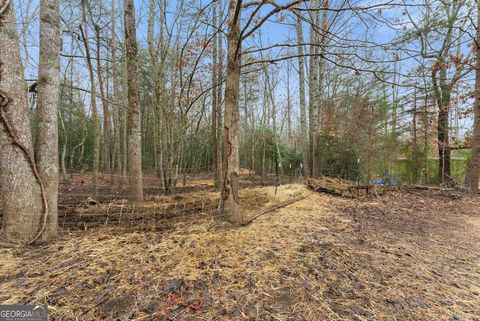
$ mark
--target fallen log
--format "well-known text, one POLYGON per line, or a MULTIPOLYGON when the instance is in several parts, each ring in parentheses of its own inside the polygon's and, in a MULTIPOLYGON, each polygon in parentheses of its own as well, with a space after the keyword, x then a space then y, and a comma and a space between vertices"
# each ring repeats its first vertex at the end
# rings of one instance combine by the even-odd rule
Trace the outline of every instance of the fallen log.
POLYGON ((347 180, 338 178, 326 177, 322 177, 317 179, 308 179, 306 183, 307 187, 317 192, 331 194, 337 196, 351 198, 358 198, 365 195, 369 195, 372 190, 373 192, 376 186, 368 184, 364 185, 359 185, 352 181, 347 180))
POLYGON ((245 220, 242 225, 247 225, 251 223, 254 220, 263 215, 273 211, 280 208, 290 205, 301 200, 305 199, 305 196, 299 196, 299 197, 276 204, 255 213, 250 217, 245 220))
POLYGON ((457 191, 460 189, 456 188, 447 187, 435 186, 417 185, 413 185, 406 188, 412 190, 418 189, 416 190, 423 190, 440 191, 444 191, 448 192, 453 191, 457 191))
POLYGON ((450 199, 460 199, 464 197, 468 194, 466 189, 459 188, 455 188, 436 186, 415 185, 411 186, 408 186, 403 189, 405 192, 418 195, 434 197, 450 199))

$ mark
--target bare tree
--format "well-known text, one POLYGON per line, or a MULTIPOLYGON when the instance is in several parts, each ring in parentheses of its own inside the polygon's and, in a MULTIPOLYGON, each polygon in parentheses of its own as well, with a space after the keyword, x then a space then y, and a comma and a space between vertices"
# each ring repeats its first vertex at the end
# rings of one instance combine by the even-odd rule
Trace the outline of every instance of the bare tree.
POLYGON ((142 158, 141 147, 141 116, 138 77, 138 65, 136 31, 136 24, 134 0, 125 0, 124 16, 125 30, 127 74, 128 92, 128 110, 129 114, 128 125, 128 161, 129 189, 129 196, 131 201, 139 202, 143 200, 142 158))
POLYGON ((218 0, 218 32, 217 37, 218 45, 217 49, 218 51, 218 70, 217 75, 218 79, 216 84, 217 86, 217 114, 216 118, 217 122, 216 126, 217 142, 216 152, 217 154, 216 158, 217 162, 216 166, 217 174, 216 174, 220 182, 219 186, 221 186, 223 171, 224 162, 223 158, 222 143, 223 139, 222 116, 223 87, 224 73, 223 62, 224 58, 223 51, 223 28, 222 30, 223 22, 223 0, 218 0))
POLYGON ((42 0, 40 7, 40 52, 38 86, 37 111, 38 129, 36 147, 36 160, 39 173, 43 180, 48 203, 49 212, 46 229, 42 236, 43 240, 48 240, 56 236, 57 232, 58 219, 57 210, 59 161, 58 154, 58 124, 60 89, 60 58, 61 40, 60 17, 60 0, 42 0))
POLYGON ((98 113, 96 102, 97 102, 97 95, 93 65, 92 61, 87 28, 88 28, 86 17, 86 0, 82 0, 82 23, 80 26, 80 30, 85 50, 85 59, 88 69, 90 84, 90 95, 92 114, 94 130, 93 131, 94 138, 93 157, 93 167, 92 190, 92 196, 96 199, 98 192, 98 175, 99 169, 100 147, 100 137, 98 113))
POLYGON ((24 88, 23 68, 21 63, 19 43, 13 2, 9 0, 0 2, 0 65, 0 150, 0 195, 2 204, 3 218, 2 231, 7 240, 17 243, 30 243, 36 240, 42 235, 45 228, 49 212, 45 189, 34 160, 26 96, 24 88))
POLYGON ((215 35, 214 35, 212 55, 212 124, 211 128, 213 151, 213 161, 214 181, 214 185, 219 188, 220 182, 219 172, 217 168, 220 162, 218 158, 218 154, 219 144, 217 130, 218 132, 217 124, 218 108, 218 93, 217 86, 219 86, 218 81, 218 74, 217 76, 218 67, 217 63, 218 59, 218 39, 217 10, 217 1, 213 0, 212 13, 213 17, 212 21, 215 35))
POLYGON ((239 123, 239 96, 240 82, 241 60, 241 35, 240 30, 241 0, 229 0, 228 15, 228 29, 227 38, 228 42, 227 57, 227 67, 225 97, 224 132, 224 157, 223 180, 222 184, 220 208, 222 212, 229 216, 229 219, 236 223, 243 223, 243 216, 240 210, 238 195, 239 163, 239 141, 238 137, 239 123))
POLYGON ((318 34, 319 8, 319 0, 313 0, 311 3, 311 12, 309 21, 310 26, 309 67, 309 79, 308 83, 309 87, 309 112, 310 134, 310 158, 311 166, 310 168, 312 177, 317 177, 319 174, 319 151, 316 143, 319 137, 318 119, 319 99, 319 94, 318 79, 319 75, 318 52, 319 48, 318 43, 319 38, 318 34))
POLYGON ((111 46, 112 66, 113 88, 113 95, 114 109, 113 113, 114 125, 114 143, 113 152, 114 160, 113 164, 115 170, 113 178, 113 184, 117 185, 121 182, 120 177, 122 174, 122 169, 121 132, 121 117, 122 111, 119 102, 120 95, 119 88, 119 79, 118 75, 119 69, 117 65, 117 54, 116 13, 116 8, 115 6, 116 0, 112 0, 111 15, 111 46))
POLYGON ((104 80, 101 61, 101 33, 100 26, 96 25, 94 27, 95 31, 96 47, 96 55, 98 83, 100 91, 100 97, 102 102, 103 112, 103 137, 104 141, 103 148, 103 173, 110 173, 110 150, 111 146, 110 123, 110 115, 109 104, 105 92, 104 80))
POLYGON ((309 138, 307 122, 307 117, 305 97, 305 84, 304 49, 303 45, 304 41, 303 36, 302 20, 299 13, 297 17, 296 31, 297 35, 298 64, 299 72, 299 96, 300 118, 300 139, 303 156, 303 170, 305 176, 310 176, 309 147, 309 138))

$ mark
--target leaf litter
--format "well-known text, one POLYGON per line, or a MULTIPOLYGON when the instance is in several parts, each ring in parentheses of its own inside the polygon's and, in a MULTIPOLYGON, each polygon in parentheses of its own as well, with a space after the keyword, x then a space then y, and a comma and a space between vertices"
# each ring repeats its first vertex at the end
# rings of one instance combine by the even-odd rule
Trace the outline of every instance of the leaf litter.
MULTIPOLYGON (((113 225, 85 230, 77 229, 65 230, 55 243, 28 248, 3 247, 0 251, 0 303, 47 303, 52 320, 400 320, 480 320, 480 220, 478 199, 437 197, 428 193, 389 192, 378 198, 367 200, 345 199, 313 192, 300 185, 283 185, 276 195, 274 186, 242 190, 243 211, 253 211, 299 196, 305 199, 262 216, 246 227, 233 227, 214 218, 211 212, 195 216, 171 216, 169 225, 160 230, 128 229, 113 225)), ((216 193, 196 192, 181 195, 183 200, 215 204, 219 200, 216 193)), ((136 210, 146 212, 156 203, 173 204, 176 196, 150 198, 136 210)), ((95 209, 81 209, 83 214, 93 211, 102 213, 102 208, 113 208, 116 204, 102 204, 95 209)))

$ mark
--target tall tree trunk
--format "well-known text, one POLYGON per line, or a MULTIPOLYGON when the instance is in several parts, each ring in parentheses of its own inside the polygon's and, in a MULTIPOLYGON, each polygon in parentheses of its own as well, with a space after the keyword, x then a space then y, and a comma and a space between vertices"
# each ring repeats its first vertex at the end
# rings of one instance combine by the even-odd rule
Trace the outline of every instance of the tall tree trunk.
POLYGON ((45 230, 42 236, 42 240, 49 240, 53 238, 57 235, 58 218, 57 211, 59 159, 58 156, 58 124, 60 89, 60 60, 61 40, 60 17, 60 0, 42 0, 40 6, 40 47, 37 108, 38 129, 36 145, 36 160, 39 173, 43 181, 47 198, 49 213, 45 230))
POLYGON ((397 70, 399 64, 396 60, 393 64, 393 68, 394 76, 393 74, 392 95, 392 120, 391 137, 393 138, 394 142, 396 142, 398 138, 397 123, 398 113, 397 108, 398 110, 398 95, 399 91, 397 83, 399 81, 399 77, 398 73, 401 71, 397 70))
POLYGON ((293 140, 292 123, 292 117, 291 113, 292 109, 291 99, 290 86, 290 77, 291 67, 290 62, 287 62, 287 66, 286 85, 286 92, 287 90, 286 97, 286 110, 287 116, 286 114, 287 122, 286 130, 287 138, 287 142, 290 147, 293 140))
POLYGON ((428 109, 428 95, 426 91, 425 94, 424 98, 423 119, 423 123, 424 133, 423 131, 424 136, 423 143, 424 157, 423 161, 424 165, 424 185, 428 185, 429 181, 428 162, 428 157, 429 153, 428 149, 429 145, 429 130, 428 109))
POLYGON ((223 214, 227 215, 228 219, 235 223, 243 223, 243 216, 240 209, 238 196, 239 164, 239 97, 240 83, 241 61, 241 37, 240 30, 241 0, 229 0, 229 6, 228 10, 229 20, 229 28, 227 36, 228 43, 227 58, 227 67, 225 97, 224 141, 224 151, 225 167, 223 170, 224 175, 223 179, 220 204, 220 209, 223 214))
POLYGON ((155 120, 156 124, 154 126, 154 147, 155 151, 154 155, 155 159, 155 171, 161 175, 161 169, 160 171, 159 161, 162 157, 161 136, 160 132, 161 130, 161 114, 159 106, 160 102, 160 94, 158 90, 159 86, 158 85, 159 80, 157 76, 158 74, 157 70, 158 66, 158 52, 156 47, 155 49, 154 40, 155 18, 155 0, 149 0, 149 13, 147 27, 147 42, 148 50, 150 61, 151 66, 153 70, 152 76, 154 84, 155 93, 154 100, 154 108, 155 120))
POLYGON ((311 7, 313 10, 310 14, 310 43, 309 50, 310 54, 309 61, 309 121, 310 129, 309 133, 310 151, 310 168, 312 177, 318 177, 317 151, 315 142, 317 134, 317 124, 316 117, 318 106, 317 94, 318 92, 318 46, 315 45, 318 43, 318 32, 316 28, 319 15, 318 10, 319 5, 318 0, 312 0, 311 7))
POLYGON ((93 123, 94 128, 93 133, 94 139, 93 162, 93 166, 92 173, 93 171, 92 186, 92 196, 96 199, 98 192, 98 177, 99 165, 100 145, 99 124, 98 113, 96 103, 96 90, 95 79, 91 56, 87 30, 86 13, 86 7, 85 0, 82 0, 82 25, 80 26, 81 32, 82 37, 85 49, 85 58, 87 65, 89 73, 91 92, 90 91, 92 113, 93 123))
POLYGON ((83 158, 83 151, 86 139, 87 131, 85 112, 85 109, 83 103, 79 106, 78 111, 80 116, 80 120, 82 128, 82 130, 81 141, 76 145, 72 147, 70 154, 70 168, 71 170, 70 177, 73 178, 73 171, 74 167, 75 155, 76 150, 80 148, 80 152, 78 158, 80 167, 81 169, 81 165, 83 158))
POLYGON ((271 110, 272 120, 273 136, 275 147, 275 162, 277 178, 279 184, 281 184, 281 180, 283 172, 282 165, 282 159, 278 144, 277 129, 276 122, 277 124, 276 115, 276 103, 274 97, 274 88, 270 80, 269 71, 268 67, 264 69, 265 85, 267 93, 267 96, 271 103, 272 111, 271 110))
MULTIPOLYGON (((181 104, 181 98, 176 98, 177 91, 176 90, 178 74, 181 74, 178 55, 175 55, 173 65, 172 63, 171 78, 171 88, 172 88, 170 97, 166 107, 163 112, 164 125, 162 129, 162 139, 161 170, 161 176, 164 192, 166 194, 173 193, 176 187, 176 181, 177 177, 176 175, 178 168, 178 163, 175 158, 175 139, 174 134, 175 124, 175 114, 176 104, 181 104)), ((176 42, 174 52, 179 52, 178 42, 176 42)))
POLYGON ((319 25, 321 25, 321 37, 317 36, 316 42, 320 45, 317 49, 317 54, 319 54, 317 72, 318 70, 318 81, 316 85, 315 96, 316 105, 315 116, 316 125, 315 123, 316 132, 314 144, 315 156, 314 168, 313 169, 315 176, 319 176, 322 174, 321 153, 321 132, 322 110, 324 107, 324 88, 325 78, 326 62, 324 58, 328 38, 328 25, 327 16, 329 4, 329 0, 324 0, 321 21, 320 20, 320 14, 318 14, 317 20, 319 25))
POLYGON ((301 147, 303 154, 303 158, 304 176, 309 177, 310 175, 309 148, 309 138, 307 122, 307 117, 305 97, 305 78, 304 63, 305 65, 303 54, 304 56, 304 46, 302 45, 304 41, 303 36, 302 19, 297 15, 297 21, 296 30, 297 34, 298 54, 299 76, 299 94, 300 116, 300 141, 301 147))
POLYGON ((129 177, 129 196, 131 201, 138 202, 143 201, 142 157, 141 150, 141 116, 138 77, 138 59, 137 54, 138 50, 136 36, 136 24, 134 0, 125 0, 125 10, 124 15, 126 46, 127 70, 128 94, 128 117, 128 153, 129 169, 128 173, 129 177))
MULTIPOLYGON (((447 67, 446 61, 453 43, 452 36, 458 11, 453 7, 455 13, 448 19, 448 29, 445 35, 441 52, 436 63, 440 66, 440 70, 432 69, 431 79, 432 78, 433 91, 438 108, 437 131, 437 137, 439 161, 438 174, 438 183, 450 185, 454 183, 451 174, 450 166, 451 150, 449 144, 449 115, 451 99, 451 92, 459 76, 459 70, 456 70, 454 74, 448 82, 449 73, 447 67)), ((453 1, 452 6, 457 7, 457 1, 453 1)))
POLYGON ((213 39, 212 60, 212 122, 211 126, 212 144, 213 163, 214 179, 214 184, 217 189, 220 185, 219 173, 217 169, 218 162, 218 155, 217 151, 218 147, 217 124, 218 92, 217 88, 218 84, 218 73, 217 75, 218 68, 217 64, 218 56, 218 46, 217 13, 217 1, 213 1, 212 7, 213 19, 213 30, 215 34, 213 39))
POLYGON ((112 66, 113 88, 113 95, 112 100, 114 103, 114 154, 115 161, 113 162, 115 171, 113 185, 119 185, 122 172, 122 156, 120 142, 121 144, 121 115, 122 111, 119 102, 120 95, 119 94, 119 88, 118 69, 116 57, 116 10, 115 6, 116 0, 112 0, 111 17, 111 46, 112 66))
MULTIPOLYGON (((451 152, 449 144, 449 115, 451 95, 451 88, 452 84, 447 84, 447 68, 440 69, 439 75, 440 79, 437 81, 437 71, 432 71, 432 77, 433 91, 438 108, 437 131, 437 139, 439 160, 438 175, 438 184, 448 184, 452 183, 452 179, 450 175, 450 158, 451 152)), ((442 56, 439 61, 445 61, 442 56)))
MULTIPOLYGON (((159 24, 160 32, 159 46, 155 46, 154 38, 155 22, 155 6, 156 2, 153 0, 149 0, 149 12, 147 34, 147 42, 150 61, 153 71, 154 88, 155 92, 154 101, 154 126, 155 170, 160 178, 162 175, 162 170, 161 161, 163 157, 163 149, 162 145, 164 138, 162 135, 164 128, 162 125, 164 100, 165 84, 163 68, 164 68, 163 59, 159 60, 159 52, 158 48, 163 45, 163 1, 160 1, 160 20, 159 24)), ((162 59, 163 57, 163 51, 162 53, 162 59)))
POLYGON ((263 150, 262 148, 261 169, 261 185, 263 186, 265 182, 267 172, 266 161, 267 163, 266 157, 267 137, 266 130, 269 125, 270 110, 269 106, 269 102, 268 89, 267 80, 264 72, 263 82, 264 82, 262 90, 263 92, 263 98, 262 115, 260 124, 261 132, 262 144, 263 150))
MULTIPOLYGON (((122 94, 122 102, 121 104, 122 108, 120 124, 121 128, 121 145, 120 143, 122 158, 122 185, 126 185, 128 173, 127 174, 128 166, 128 145, 127 141, 128 137, 128 112, 129 114, 128 105, 128 86, 127 63, 126 44, 125 25, 126 24, 122 23, 122 36, 123 40, 122 49, 122 61, 121 66, 122 76, 121 80, 122 94)), ((125 9, 125 0, 123 3, 125 9)))
POLYGON ((417 184, 418 180, 419 164, 418 145, 417 138, 417 93, 416 88, 414 92, 413 105, 413 124, 412 128, 413 132, 412 149, 412 159, 413 157, 412 166, 412 182, 413 184, 417 184))
POLYGON ((222 145, 223 138, 222 115, 223 86, 223 35, 222 31, 223 11, 223 0, 218 0, 218 24, 219 28, 217 37, 218 45, 218 56, 217 89, 217 114, 216 118, 217 122, 216 127, 217 141, 216 154, 217 152, 216 161, 217 159, 216 169, 219 182, 219 187, 223 179, 223 167, 224 165, 222 145))
POLYGON ((37 239, 43 232, 45 219, 48 219, 48 205, 42 181, 37 171, 33 156, 32 141, 23 74, 13 1, 3 1, 0 7, 0 140, 0 199, 2 206, 3 216, 2 233, 10 242, 23 243, 37 239))
POLYGON ((447 184, 452 181, 450 169, 450 164, 451 152, 449 144, 449 129, 448 125, 449 121, 449 105, 443 104, 439 104, 437 132, 438 146, 439 163, 438 174, 438 182, 441 184, 447 184))
POLYGON ((468 187, 470 195, 477 195, 478 193, 480 162, 480 0, 477 0, 477 22, 476 31, 475 52, 476 56, 475 69, 475 94, 474 117, 474 125, 472 145, 472 156, 468 173, 468 187))
POLYGON ((98 25, 95 26, 96 40, 96 54, 97 70, 98 80, 100 92, 100 97, 102 101, 103 111, 103 136, 104 140, 103 151, 103 172, 108 174, 110 171, 110 146, 111 142, 110 131, 110 117, 109 106, 106 98, 103 80, 103 75, 101 61, 101 54, 100 33, 100 29, 98 25))

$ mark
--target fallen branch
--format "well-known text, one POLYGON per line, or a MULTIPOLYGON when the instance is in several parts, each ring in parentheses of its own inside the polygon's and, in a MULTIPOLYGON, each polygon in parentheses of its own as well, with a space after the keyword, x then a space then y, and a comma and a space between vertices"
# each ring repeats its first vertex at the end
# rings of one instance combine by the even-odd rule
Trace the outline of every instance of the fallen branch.
POLYGON ((421 190, 440 191, 448 191, 446 192, 454 191, 458 191, 458 189, 447 187, 432 186, 420 185, 414 185, 406 188, 409 190, 421 190))
POLYGON ((289 205, 299 201, 305 199, 305 196, 299 196, 299 197, 276 204, 262 210, 254 214, 249 218, 248 218, 244 221, 242 225, 247 225, 251 223, 254 220, 263 215, 273 211, 277 209, 282 208, 289 205))
POLYGON ((416 185, 412 186, 408 186, 401 190, 403 190, 408 193, 423 196, 427 196, 440 198, 455 199, 460 199, 467 195, 467 190, 460 188, 455 188, 434 186, 416 185))

